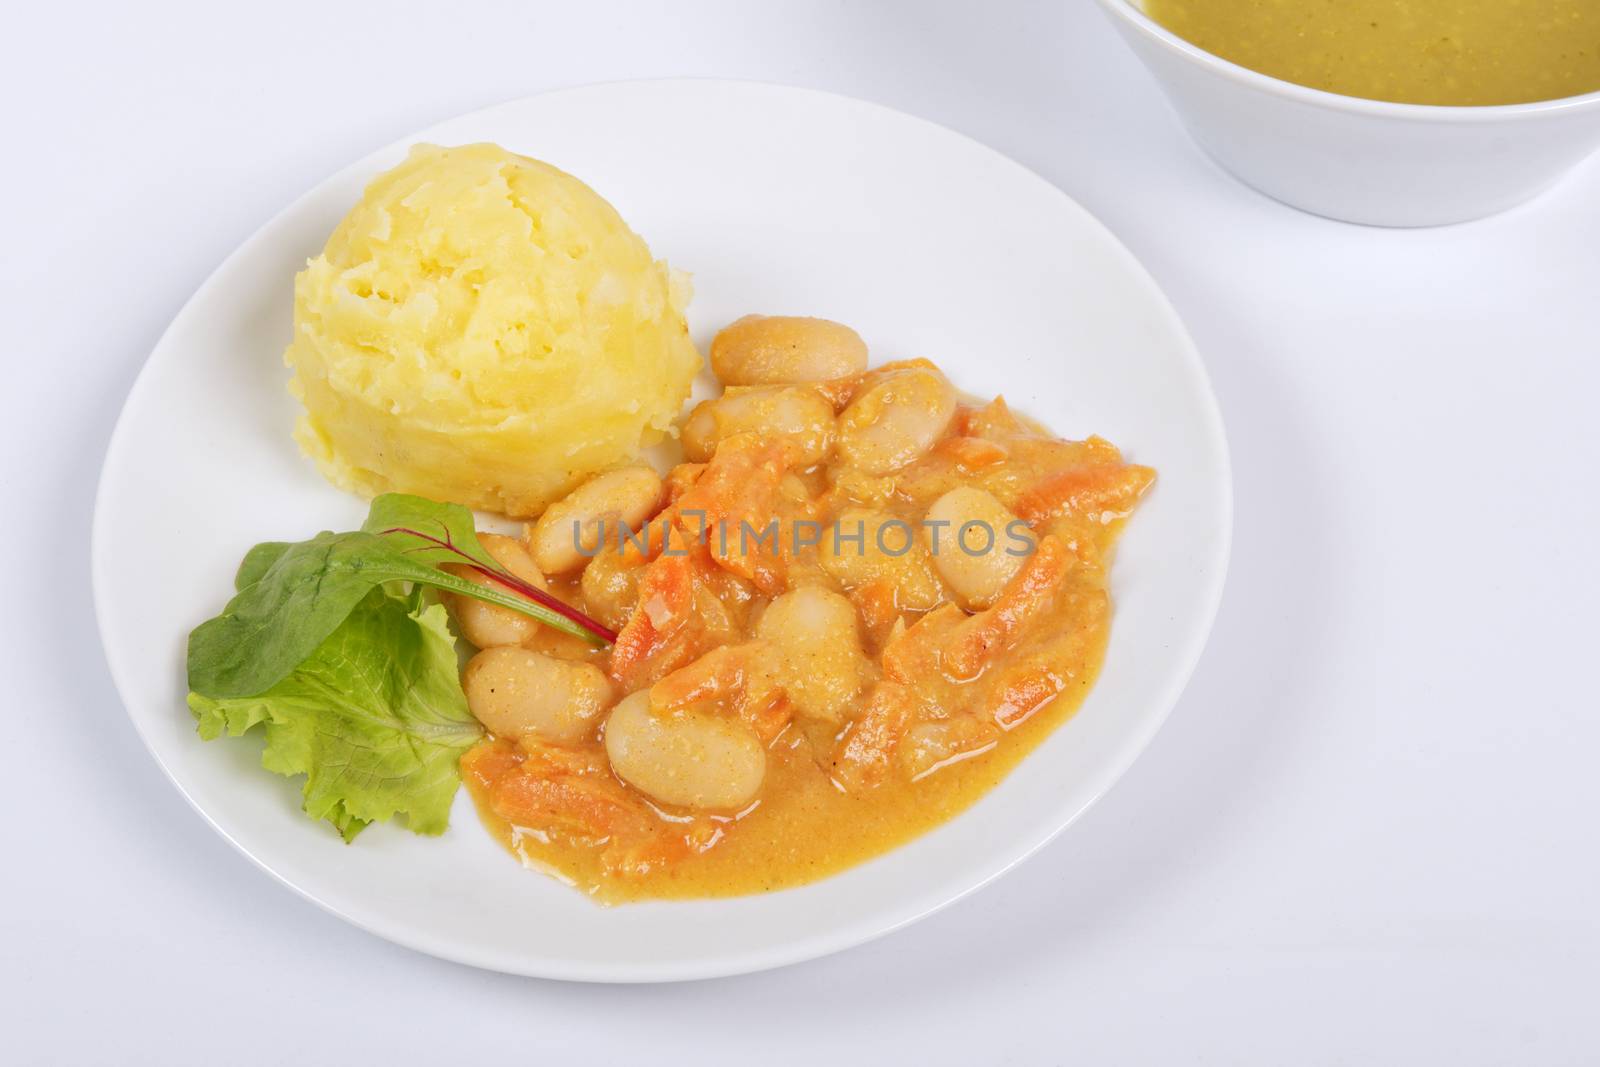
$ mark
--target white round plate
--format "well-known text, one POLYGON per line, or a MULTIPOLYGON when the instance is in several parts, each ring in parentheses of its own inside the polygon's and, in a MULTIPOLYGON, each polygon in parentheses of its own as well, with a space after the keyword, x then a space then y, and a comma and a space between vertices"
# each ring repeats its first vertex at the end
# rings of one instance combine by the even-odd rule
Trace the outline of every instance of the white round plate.
POLYGON ((1230 475, 1221 420, 1200 360, 1174 312, 1139 264, 1098 222, 1052 185, 986 147, 930 123, 867 103, 811 91, 729 81, 667 81, 599 85, 524 99, 448 121, 371 155, 322 183, 255 234, 202 286, 163 336, 133 388, 111 442, 99 490, 92 553, 98 620, 113 676, 137 729, 176 786, 223 836, 284 884, 345 919, 393 941, 455 961, 525 975, 601 981, 675 980, 753 971, 841 950, 910 923, 995 878, 1049 841, 1106 790, 1145 746, 1179 695, 1203 647, 1222 589, 1231 525, 1230 475), (490 140, 572 171, 608 198, 660 256, 694 274, 693 333, 703 349, 716 327, 750 311, 817 314, 855 325, 878 360, 930 357, 970 394, 1001 394, 1066 437, 1101 433, 1160 476, 1123 539, 1112 583, 1117 616, 1101 680, 1083 708, 975 808, 906 847, 813 886, 747 898, 602 907, 548 877, 521 869, 482 829, 463 790, 442 839, 377 825, 350 846, 299 811, 299 784, 261 770, 258 747, 239 741, 202 743, 183 700, 185 635, 222 606, 241 555, 254 543, 358 526, 366 505, 327 486, 289 439, 294 412, 281 355, 291 331, 291 279, 373 178, 418 141, 456 144, 490 140))

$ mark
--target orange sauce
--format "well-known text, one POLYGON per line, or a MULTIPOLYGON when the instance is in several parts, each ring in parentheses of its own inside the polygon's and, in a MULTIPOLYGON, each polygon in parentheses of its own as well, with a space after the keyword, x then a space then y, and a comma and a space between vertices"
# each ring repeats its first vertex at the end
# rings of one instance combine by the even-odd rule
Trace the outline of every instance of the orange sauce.
MULTIPOLYGON (((759 794, 739 811, 674 810, 643 795, 607 769, 603 736, 571 748, 503 738, 486 742, 463 759, 463 775, 486 827, 525 865, 557 877, 604 903, 743 895, 803 885, 882 854, 953 818, 989 791, 1080 706, 1099 672, 1111 623, 1107 578, 1116 538, 1155 472, 1128 463, 1104 440, 1063 441, 1014 416, 998 401, 986 407, 961 406, 946 436, 928 454, 886 478, 863 479, 830 461, 787 472, 786 495, 760 498, 788 522, 800 512, 830 521, 868 499, 878 511, 915 524, 935 501, 954 487, 981 487, 1026 521, 1039 543, 991 609, 960 609, 948 588, 906 610, 907 591, 864 588, 830 567, 816 546, 776 554, 756 581, 730 581, 715 559, 697 556, 697 594, 715 590, 717 602, 698 601, 696 653, 749 641, 766 604, 786 589, 817 584, 849 596, 859 609, 863 649, 875 680, 850 715, 833 722, 796 714, 779 693, 751 721, 773 724, 759 794), (1019 625, 976 647, 962 636, 1009 605, 1032 573, 1050 579, 1019 625), (854 766, 878 690, 894 692, 909 711, 869 753, 878 762, 854 766)), ((656 683, 676 660, 645 671, 547 632, 538 641, 546 653, 589 659, 637 686, 656 683)), ((577 578, 552 583, 552 591, 584 610, 592 609, 577 578)), ((711 484, 715 476, 696 469, 673 476, 684 486, 711 484)), ((646 605, 633 605, 629 625, 639 625, 646 605)), ((663 657, 675 647, 662 638, 663 657)))

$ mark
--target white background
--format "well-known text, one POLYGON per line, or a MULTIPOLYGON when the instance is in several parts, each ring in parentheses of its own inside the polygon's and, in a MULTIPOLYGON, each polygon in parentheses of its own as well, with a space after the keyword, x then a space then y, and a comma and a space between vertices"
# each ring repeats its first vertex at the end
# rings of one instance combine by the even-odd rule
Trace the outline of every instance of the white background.
POLYGON ((0 615, 8 744, 0 794, 0 1060, 11 1062, 441 1062, 473 1054, 529 1062, 808 1062, 1592 1064, 1600 1060, 1600 699, 1596 695, 1600 438, 1600 161, 1531 206, 1485 223, 1428 232, 1374 232, 1297 215, 1232 183, 1193 148, 1145 75, 1088 0, 1034 2, 278 3, 242 10, 219 5, 34 6, 7 13, 0 73, 7 151, 0 173, 4 492, 10 605, 0 615), (479 973, 388 945, 323 913, 267 879, 196 818, 141 748, 112 691, 92 624, 86 554, 93 488, 113 418, 147 351, 191 292, 233 247, 292 198, 368 150, 461 111, 556 86, 661 75, 732 76, 813 86, 869 98, 954 127, 1032 166, 1095 212, 1141 257, 1185 317, 1209 365, 1229 428, 1238 493, 1233 571, 1208 655, 1167 727, 1118 788, 1047 850, 995 886, 908 930, 836 957, 768 974, 674 987, 580 987, 479 973))

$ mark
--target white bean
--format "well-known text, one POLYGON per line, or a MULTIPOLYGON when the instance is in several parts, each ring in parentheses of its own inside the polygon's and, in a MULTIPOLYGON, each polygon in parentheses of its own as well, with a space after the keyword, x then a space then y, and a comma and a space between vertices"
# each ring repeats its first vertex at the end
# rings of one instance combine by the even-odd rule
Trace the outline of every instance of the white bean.
POLYGON ((615 701, 612 683, 595 664, 564 660, 522 648, 506 646, 487 649, 476 654, 464 669, 463 686, 471 713, 494 734, 515 739, 530 734, 554 743, 576 744, 590 737, 602 714, 615 701))
POLYGON ((938 498, 929 508, 924 525, 929 541, 934 545, 933 564, 958 603, 969 610, 981 610, 991 606, 1037 544, 1033 532, 992 494, 979 488, 967 486, 953 489, 938 498))
POLYGON ((881 475, 900 470, 926 453, 946 433, 955 413, 957 400, 955 390, 939 371, 929 366, 904 366, 884 371, 878 379, 857 395, 837 419, 837 449, 841 460, 870 474, 881 475))
POLYGON ((713 373, 726 385, 784 384, 821 381, 860 373, 867 365, 867 348, 858 334, 847 326, 824 319, 805 317, 747 315, 717 333, 709 350, 713 373))
MULTIPOLYGON (((504 607, 459 594, 447 594, 445 599, 455 618, 459 632, 466 641, 480 649, 523 643, 539 629, 541 624, 533 618, 504 607)), ((512 574, 541 589, 547 588, 545 578, 522 543, 515 538, 493 534, 478 534, 479 540, 491 557, 512 574)), ((450 567, 451 572, 472 582, 507 594, 510 590, 466 568, 450 567)))
POLYGON ((581 579, 584 606, 589 614, 615 629, 620 629, 632 614, 637 604, 639 580, 645 561, 641 554, 616 552, 613 544, 590 561, 583 571, 581 579))
POLYGON ((622 525, 634 531, 660 507, 663 484, 659 474, 647 467, 629 467, 598 474, 553 505, 528 529, 528 538, 534 561, 546 574, 562 574, 581 568, 596 552, 602 542, 615 546, 622 525))
POLYGON ((769 642, 777 652, 779 663, 778 679, 799 714, 836 723, 849 717, 863 689, 871 680, 871 667, 862 650, 855 607, 845 596, 817 586, 806 586, 781 595, 768 604, 756 627, 756 636, 769 642))
POLYGON ((766 771, 766 754, 755 734, 739 722, 688 709, 658 715, 651 708, 648 690, 641 690, 620 701, 607 720, 604 733, 605 748, 613 770, 627 783, 661 803, 697 809, 737 809, 753 799, 759 791, 766 771))
POLYGON ((826 458, 833 440, 835 418, 831 403, 813 389, 805 386, 768 386, 751 388, 729 388, 722 396, 703 402, 692 411, 683 428, 682 439, 686 458, 697 463, 709 460, 721 440, 738 433, 756 432, 779 438, 785 447, 791 465, 799 467, 810 466, 826 458))
POLYGON ((819 561, 824 571, 851 590, 875 581, 886 580, 894 586, 896 606, 902 611, 926 612, 944 601, 945 595, 932 563, 927 545, 917 535, 914 524, 897 519, 889 513, 870 508, 846 508, 824 529, 819 546, 819 561))

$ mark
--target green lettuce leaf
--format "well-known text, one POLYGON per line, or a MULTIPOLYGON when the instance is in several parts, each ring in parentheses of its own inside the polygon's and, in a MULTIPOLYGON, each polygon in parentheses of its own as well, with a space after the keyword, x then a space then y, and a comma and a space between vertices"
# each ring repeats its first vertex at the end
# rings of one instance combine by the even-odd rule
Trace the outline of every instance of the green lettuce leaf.
POLYGON ((255 546, 247 552, 236 573, 234 587, 236 593, 260 581, 285 554, 294 547, 292 543, 282 542, 266 542, 255 546))
POLYGON ((372 499, 368 516, 361 528, 363 532, 383 537, 394 547, 415 561, 437 566, 470 561, 498 571, 501 567, 478 540, 474 518, 470 510, 459 505, 438 502, 411 494, 387 493, 372 499))
POLYGON ((502 589, 464 579, 440 569, 451 562, 506 574, 476 539, 470 510, 405 494, 386 494, 375 499, 363 530, 343 533, 324 532, 301 543, 268 542, 255 546, 246 555, 235 577, 236 594, 220 615, 201 624, 190 634, 187 660, 189 690, 218 699, 251 697, 274 687, 321 644, 374 588, 393 582, 413 583, 466 595, 514 610, 568 633, 597 641, 595 632, 542 604, 502 589))
MULTIPOLYGON (((403 814, 410 830, 427 835, 443 832, 459 781, 458 757, 482 737, 482 730, 469 711, 458 678, 458 662, 444 607, 425 604, 419 590, 407 596, 379 586, 366 592, 331 633, 295 668, 260 695, 219 699, 191 692, 188 701, 203 739, 241 735, 259 725, 267 735, 263 767, 286 776, 306 775, 303 810, 313 818, 329 820, 349 842, 368 824, 403 814)), ((241 581, 253 564, 264 561, 252 554, 241 569, 241 581)))

